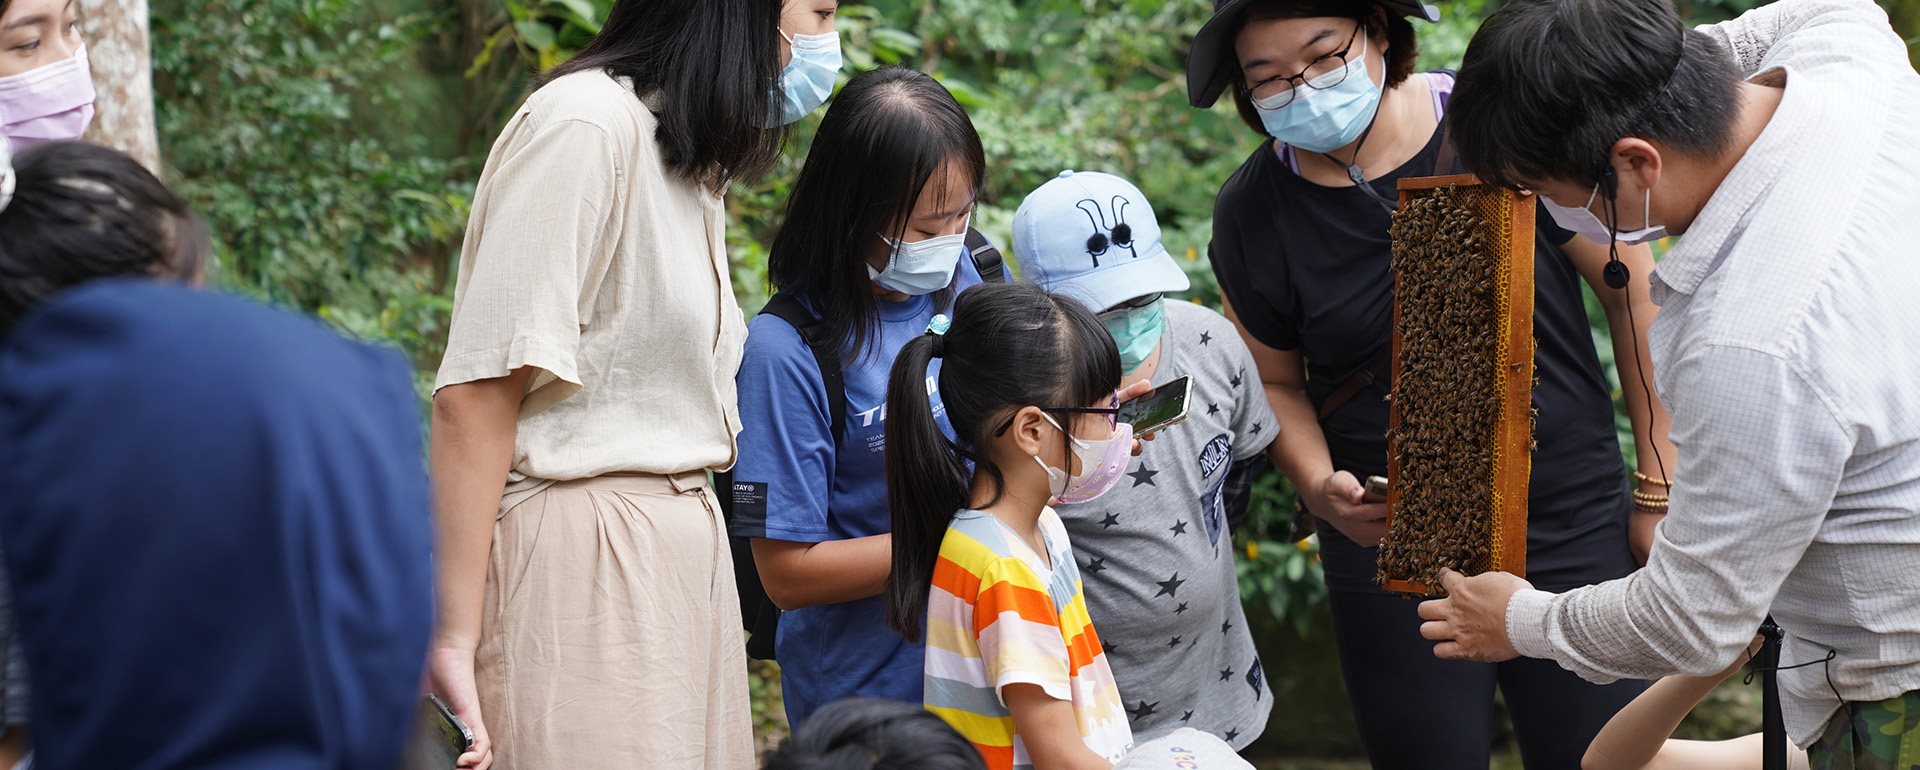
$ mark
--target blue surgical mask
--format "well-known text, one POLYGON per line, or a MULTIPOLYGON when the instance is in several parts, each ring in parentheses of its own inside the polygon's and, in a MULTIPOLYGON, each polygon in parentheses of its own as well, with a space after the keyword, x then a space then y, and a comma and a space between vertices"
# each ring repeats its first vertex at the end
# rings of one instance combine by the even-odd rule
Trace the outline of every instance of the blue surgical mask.
MULTIPOLYGON (((1325 153, 1348 146, 1358 139, 1375 117, 1382 95, 1381 88, 1374 83, 1365 65, 1366 49, 1364 42, 1361 54, 1348 63, 1345 78, 1337 85, 1321 90, 1305 84, 1296 86, 1293 101, 1277 108, 1262 106, 1264 100, 1254 99, 1253 103, 1267 132, 1276 139, 1294 147, 1312 152, 1325 153)), ((1322 80, 1331 80, 1341 73, 1337 72, 1321 76, 1322 80)))
POLYGON ((966 231, 964 227, 960 233, 941 236, 911 243, 904 243, 881 235, 892 251, 885 270, 875 270, 870 264, 868 268, 870 278, 882 288, 915 296, 930 294, 948 287, 951 283, 961 257, 966 254, 966 231))
POLYGON ((1098 317, 1117 345, 1120 355, 1123 373, 1131 373, 1137 370, 1153 355, 1165 330, 1164 298, 1142 307, 1123 307, 1103 313, 1098 317))
POLYGON ((826 103, 834 88, 842 63, 842 57, 838 33, 788 36, 782 30, 781 35, 790 43, 792 58, 781 74, 781 112, 780 125, 789 125, 802 119, 826 103))

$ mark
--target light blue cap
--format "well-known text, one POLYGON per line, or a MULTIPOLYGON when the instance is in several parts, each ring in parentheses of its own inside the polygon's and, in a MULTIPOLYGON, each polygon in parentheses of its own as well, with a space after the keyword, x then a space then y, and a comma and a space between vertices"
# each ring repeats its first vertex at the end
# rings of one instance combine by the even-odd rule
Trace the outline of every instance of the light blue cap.
POLYGON ((1121 177, 1104 173, 1066 170, 1029 195, 1016 212, 1013 223, 1013 247, 1023 278, 1052 293, 1070 296, 1097 313, 1138 297, 1155 293, 1187 291, 1191 283, 1161 242, 1161 229, 1150 203, 1137 187, 1121 177))

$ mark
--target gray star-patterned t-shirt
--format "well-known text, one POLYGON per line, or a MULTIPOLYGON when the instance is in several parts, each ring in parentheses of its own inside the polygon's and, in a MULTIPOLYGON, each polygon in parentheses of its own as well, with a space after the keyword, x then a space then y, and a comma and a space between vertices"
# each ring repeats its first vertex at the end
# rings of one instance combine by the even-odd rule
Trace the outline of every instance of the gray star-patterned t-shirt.
POLYGON ((1084 592, 1138 740, 1144 743, 1186 726, 1214 734, 1238 749, 1252 742, 1263 730, 1273 701, 1239 601, 1231 534, 1228 530, 1223 490, 1233 463, 1260 455, 1275 437, 1276 424, 1249 353, 1230 322, 1210 308, 1169 299, 1160 362, 1152 380, 1156 386, 1188 374, 1194 381, 1188 419, 1148 442, 1115 489, 1091 503, 1056 506, 1069 531, 1081 569, 1084 592))

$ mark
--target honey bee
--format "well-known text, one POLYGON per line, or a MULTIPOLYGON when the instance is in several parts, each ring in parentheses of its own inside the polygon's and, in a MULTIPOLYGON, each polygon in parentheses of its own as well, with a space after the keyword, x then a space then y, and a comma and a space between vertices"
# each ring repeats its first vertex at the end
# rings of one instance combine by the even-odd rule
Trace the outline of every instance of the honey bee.
MULTIPOLYGON (((1513 233, 1501 217, 1511 204, 1505 193, 1480 186, 1453 186, 1409 194, 1391 228, 1400 349, 1391 399, 1399 418, 1387 435, 1395 469, 1396 503, 1389 532, 1381 547, 1379 578, 1435 585, 1439 571, 1449 568, 1472 574, 1492 568, 1495 531, 1493 496, 1502 414, 1506 379, 1526 370, 1524 363, 1509 366, 1500 325, 1508 307, 1505 245, 1513 233)), ((1529 426, 1538 417, 1529 411, 1529 426)))

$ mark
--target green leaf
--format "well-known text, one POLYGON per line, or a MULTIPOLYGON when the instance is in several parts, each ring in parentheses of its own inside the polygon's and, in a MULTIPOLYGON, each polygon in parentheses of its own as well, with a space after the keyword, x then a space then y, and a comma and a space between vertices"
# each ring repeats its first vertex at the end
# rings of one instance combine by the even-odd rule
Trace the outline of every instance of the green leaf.
POLYGON ((553 30, 537 20, 516 21, 513 26, 521 42, 530 49, 541 54, 543 58, 556 47, 557 41, 553 30))
POLYGON ((592 26, 597 30, 599 25, 599 15, 594 3, 589 0, 549 0, 563 6, 580 20, 585 23, 592 26))

